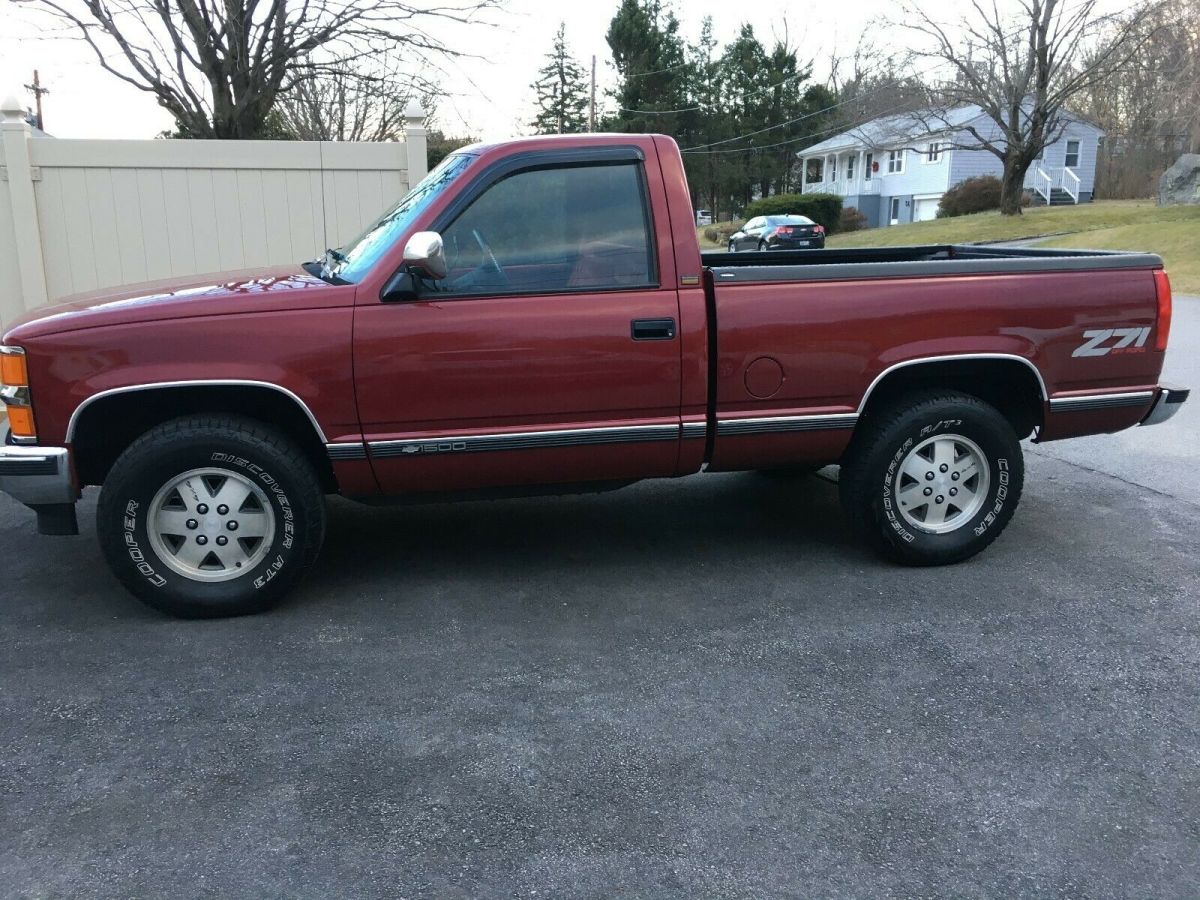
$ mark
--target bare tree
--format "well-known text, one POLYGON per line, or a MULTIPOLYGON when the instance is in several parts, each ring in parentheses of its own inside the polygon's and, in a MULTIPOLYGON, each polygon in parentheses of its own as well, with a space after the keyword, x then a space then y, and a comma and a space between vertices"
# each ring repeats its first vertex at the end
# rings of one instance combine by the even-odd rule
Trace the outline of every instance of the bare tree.
POLYGON ((445 0, 430 6, 393 0, 11 0, 43 11, 60 20, 92 48, 101 66, 113 75, 150 94, 175 118, 180 133, 197 138, 254 138, 264 134, 277 99, 310 78, 348 72, 354 64, 388 51, 403 51, 411 61, 435 68, 437 62, 461 53, 432 33, 434 27, 480 23, 482 13, 498 7, 503 0, 445 0))
POLYGON ((997 0, 969 0, 958 20, 942 21, 912 1, 906 5, 903 25, 919 35, 923 45, 915 50, 915 58, 936 62, 953 75, 937 88, 928 116, 932 124, 967 136, 953 145, 993 153, 1003 163, 1001 213, 1020 216, 1024 180, 1028 170, 1045 146, 1059 140, 1068 121, 1066 106, 1081 92, 1128 64, 1143 44, 1138 32, 1127 23, 1096 13, 1097 0, 1017 0, 1015 14, 1003 14, 997 0), (982 121, 962 123, 952 112, 970 104, 982 110, 982 121), (1097 41, 1101 30, 1110 36, 1102 45, 1097 41))
POLYGON ((1084 91, 1077 102, 1080 110, 1104 128, 1106 137, 1098 159, 1097 186, 1108 197, 1145 197, 1152 193, 1162 172, 1183 152, 1200 152, 1200 0, 1171 0, 1146 15, 1139 11, 1130 14, 1130 26, 1145 35, 1144 51, 1126 65, 1084 91))
POLYGON ((406 108, 410 100, 416 99, 425 111, 427 127, 432 119, 437 94, 434 84, 420 76, 408 76, 386 56, 367 65, 358 64, 342 67, 300 80, 277 101, 279 123, 290 137, 301 140, 346 141, 394 141, 402 138, 406 108))

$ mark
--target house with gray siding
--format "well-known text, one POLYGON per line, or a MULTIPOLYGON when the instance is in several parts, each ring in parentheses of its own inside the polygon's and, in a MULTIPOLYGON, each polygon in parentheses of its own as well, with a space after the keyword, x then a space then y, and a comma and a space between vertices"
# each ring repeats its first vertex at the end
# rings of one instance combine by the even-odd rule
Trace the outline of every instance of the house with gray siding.
MULTIPOLYGON (((1002 176, 1002 162, 991 152, 970 146, 978 142, 967 129, 973 128, 992 141, 999 130, 979 106, 966 106, 946 112, 905 114, 880 118, 822 141, 799 152, 805 193, 826 192, 842 195, 845 206, 859 209, 872 227, 935 219, 939 200, 947 190, 969 178, 984 175, 1002 176)), ((1066 113, 1066 123, 1061 135, 1043 151, 1026 174, 1025 186, 1037 204, 1068 204, 1089 202, 1092 198, 1098 150, 1104 132, 1090 122, 1066 113)))

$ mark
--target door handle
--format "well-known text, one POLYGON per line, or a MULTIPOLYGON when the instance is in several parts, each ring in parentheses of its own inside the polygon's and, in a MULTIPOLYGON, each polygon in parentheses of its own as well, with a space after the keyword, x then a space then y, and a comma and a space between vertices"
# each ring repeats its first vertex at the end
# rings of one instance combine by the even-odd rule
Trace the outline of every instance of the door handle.
POLYGON ((661 319, 647 319, 631 320, 631 336, 633 340, 672 340, 676 334, 676 321, 672 318, 665 318, 661 319))

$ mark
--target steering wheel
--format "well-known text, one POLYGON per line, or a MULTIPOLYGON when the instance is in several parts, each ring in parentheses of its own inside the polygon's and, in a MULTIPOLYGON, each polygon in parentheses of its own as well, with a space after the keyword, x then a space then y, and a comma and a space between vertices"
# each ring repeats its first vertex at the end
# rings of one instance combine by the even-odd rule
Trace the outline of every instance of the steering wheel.
POLYGON ((478 229, 472 229, 471 233, 487 261, 487 268, 494 277, 498 287, 506 288, 510 286, 510 282, 498 261, 494 253, 478 229))

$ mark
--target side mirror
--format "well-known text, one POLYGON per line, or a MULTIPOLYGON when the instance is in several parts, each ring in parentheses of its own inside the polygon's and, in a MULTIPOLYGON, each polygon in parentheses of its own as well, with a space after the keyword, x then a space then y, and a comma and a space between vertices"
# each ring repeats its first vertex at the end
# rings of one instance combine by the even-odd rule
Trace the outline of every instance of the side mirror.
POLYGON ((405 265, 434 280, 444 278, 448 273, 448 265, 446 260, 442 238, 437 232, 425 231, 413 234, 405 246, 403 257, 405 265))

